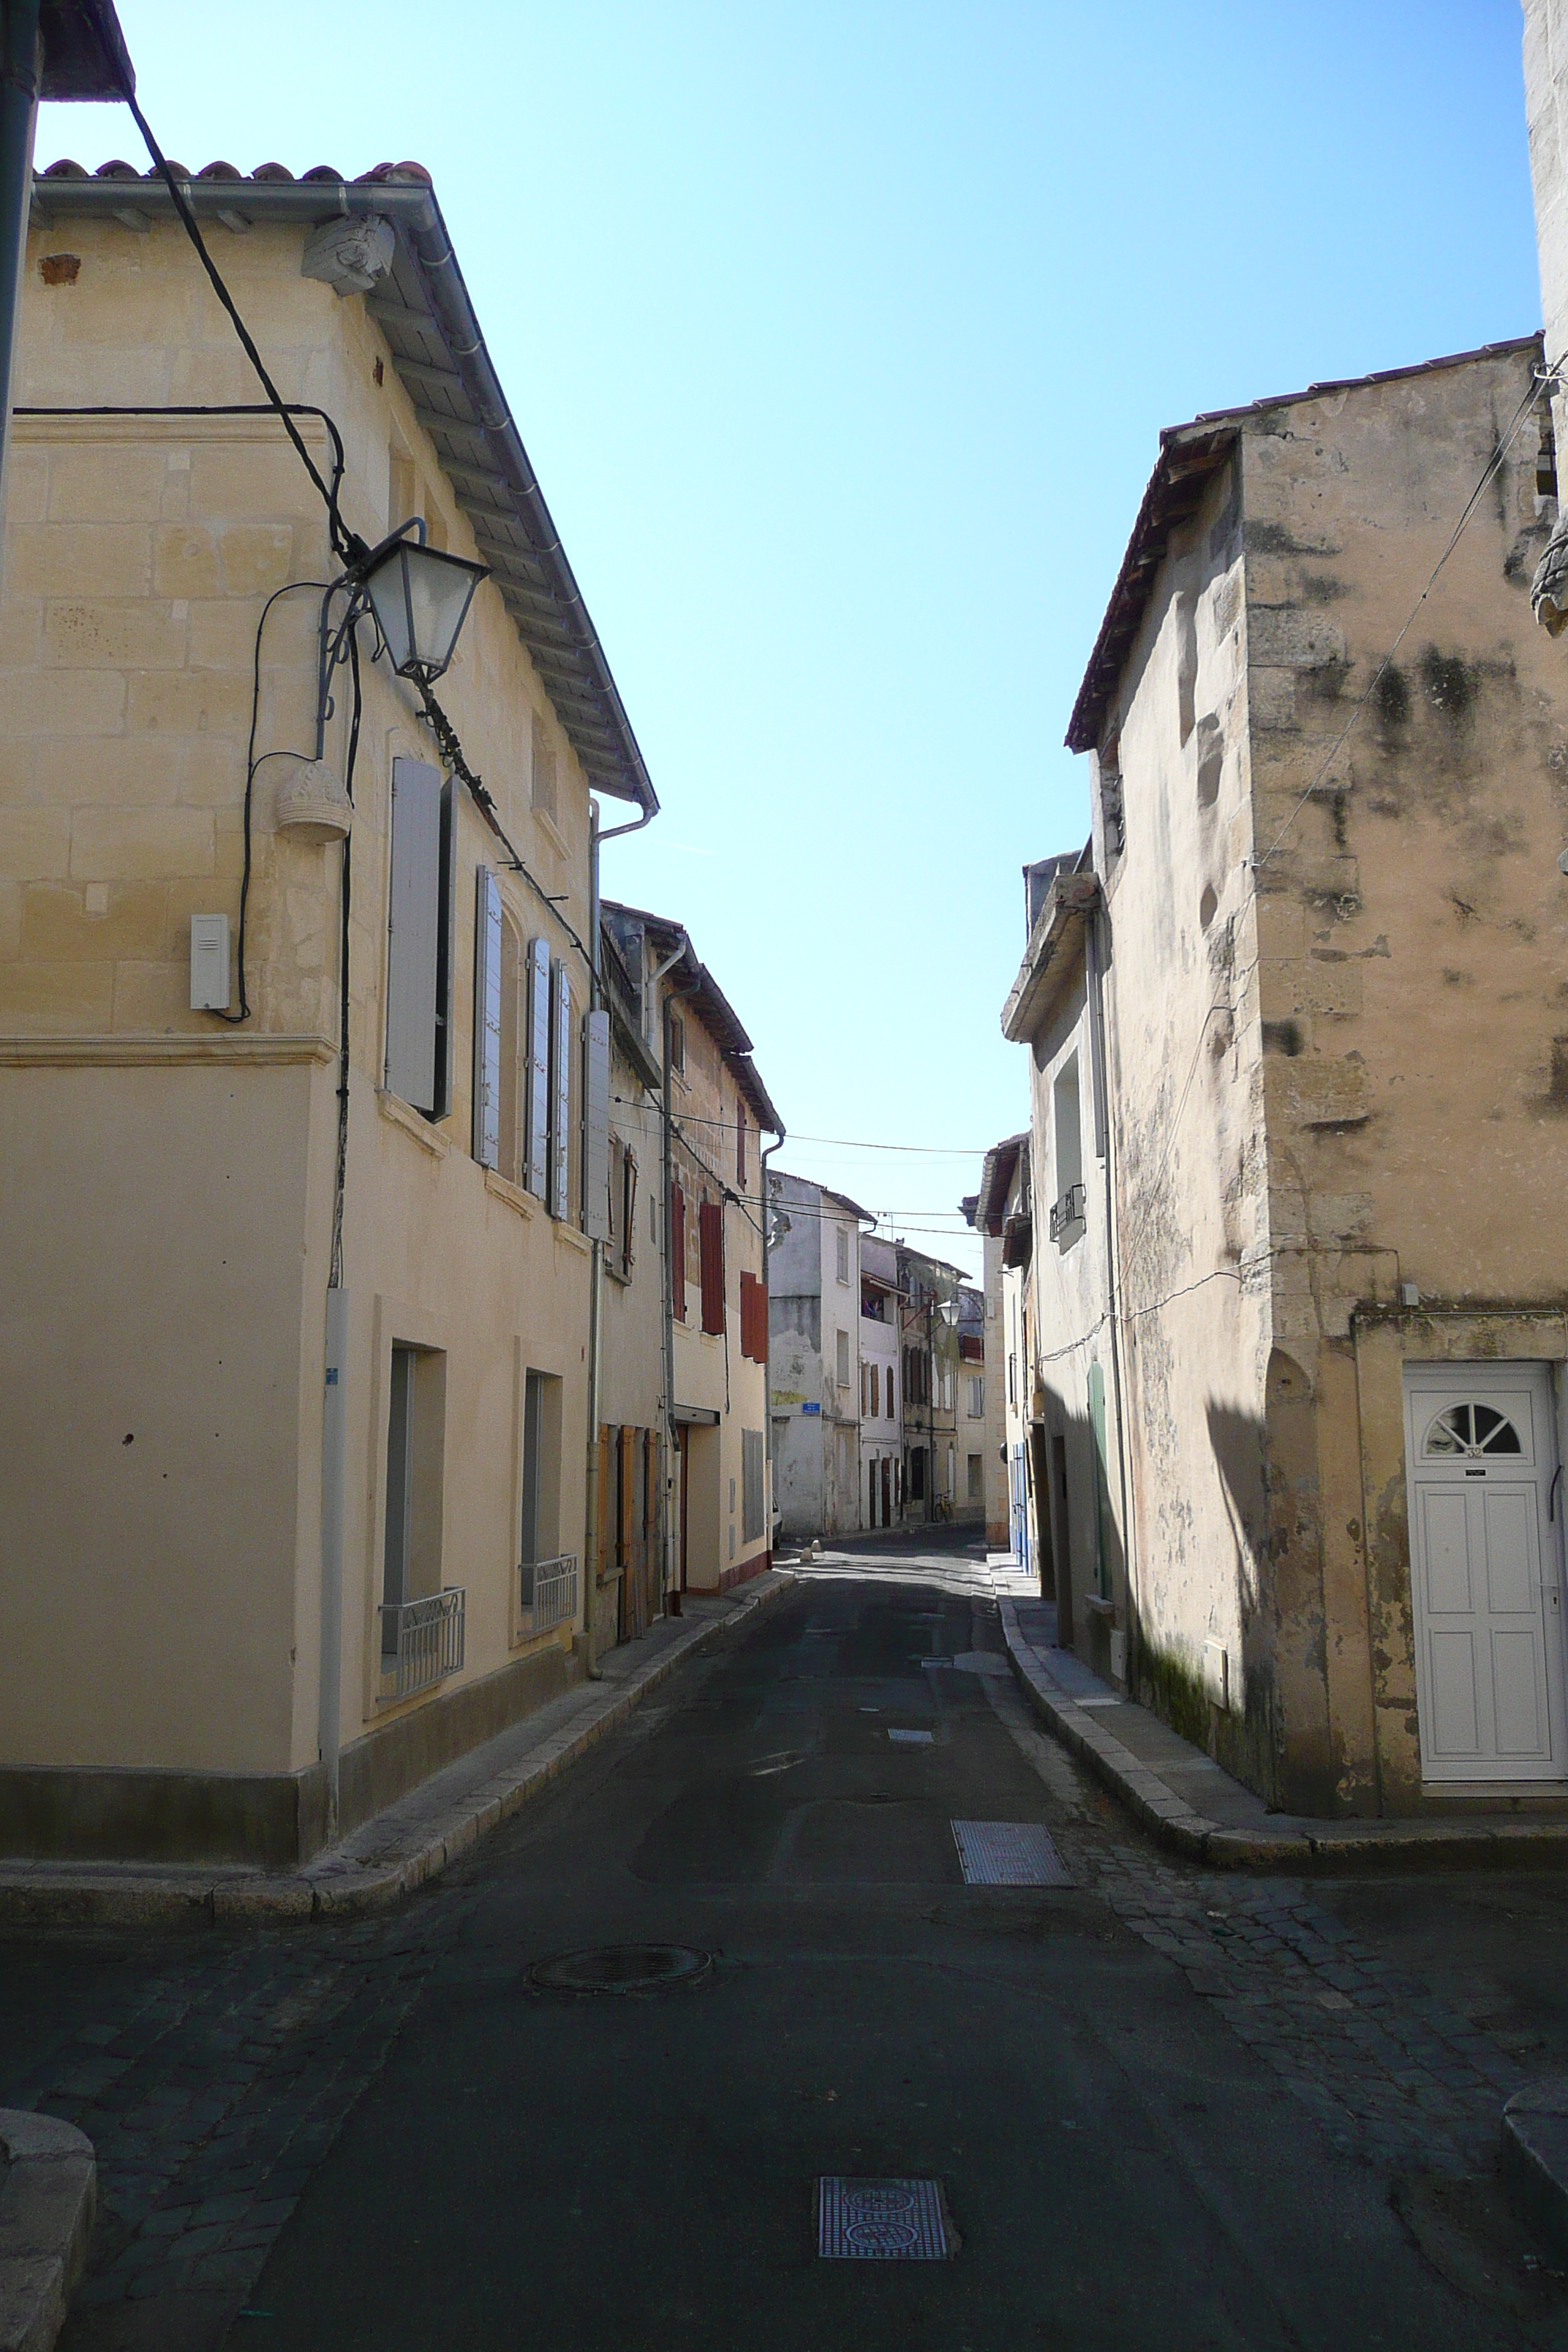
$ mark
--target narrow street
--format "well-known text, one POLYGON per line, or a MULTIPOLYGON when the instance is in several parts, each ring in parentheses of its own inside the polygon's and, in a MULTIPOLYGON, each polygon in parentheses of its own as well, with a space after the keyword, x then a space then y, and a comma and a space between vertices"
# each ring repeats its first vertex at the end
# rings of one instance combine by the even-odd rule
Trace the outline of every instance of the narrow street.
POLYGON ((92 2268, 61 2342, 71 2352, 244 2347, 1127 2347, 1568 2345, 1564 2292, 1516 2229, 1491 2173, 1499 2113, 1510 2087, 1565 2054, 1558 1977, 1565 1897, 1556 1878, 1322 1884, 1203 1875, 1163 1857, 1032 1724, 1006 1667, 985 1569, 957 1543, 919 1558, 872 1546, 820 1566, 732 1643, 693 1665, 428 1893, 372 1925, 253 1937, 66 1934, 0 1945, 0 2098, 78 2120, 99 2147, 103 2207, 92 2268), (954 2243, 947 2261, 821 2260, 817 2182, 824 2175, 937 2180, 954 2243), (712 1956, 692 1979, 619 1997, 538 1989, 529 1970, 555 1955, 653 1943, 712 1956), (1045 1826, 1072 1883, 1053 1888, 966 1885, 954 1822, 1045 1826))

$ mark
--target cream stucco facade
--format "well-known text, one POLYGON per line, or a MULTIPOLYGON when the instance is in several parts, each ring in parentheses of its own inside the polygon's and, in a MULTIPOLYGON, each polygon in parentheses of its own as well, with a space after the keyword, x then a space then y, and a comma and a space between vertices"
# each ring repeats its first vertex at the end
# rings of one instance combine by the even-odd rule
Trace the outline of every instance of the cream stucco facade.
MULTIPOLYGON (((321 500, 249 371, 158 187, 45 178, 28 251, 0 619, 0 1248, 6 1266, 0 1486, 0 1843, 13 1851, 298 1859, 325 1838, 336 1754, 342 1828, 579 1675, 587 1609, 600 1647, 661 1602, 661 1558, 629 1601, 601 1503, 597 1559, 586 1563, 594 1249, 583 1178, 593 908, 589 788, 658 805, 513 431, 474 368, 487 366, 423 173, 401 166, 374 186, 195 183, 205 232, 286 398, 311 405, 297 425, 325 479, 341 434, 342 521, 368 543, 418 512, 435 546, 489 564, 439 695, 490 804, 447 776, 417 703, 363 627, 350 857, 279 827, 279 795, 315 748, 321 584, 339 574, 321 500), (318 229, 380 207, 393 232, 369 299, 300 270, 318 229), (226 915, 237 960, 226 1009, 192 1009, 192 917, 226 915), (342 1349, 329 1381, 342 956, 347 955, 348 1113, 342 1222, 342 1349), (494 1063, 480 1061, 486 939, 500 955, 494 1063), (322 1445, 342 1404, 342 1519, 322 1445), (549 1018, 534 1034, 528 970, 537 957, 549 1018), (410 1017, 435 1089, 406 1076, 410 1017), (532 1045, 550 1076, 528 1106, 532 1045), (433 984, 409 1016, 409 972, 433 984)), ((599 1425, 656 1441, 637 1470, 658 1554, 667 1541, 661 1187, 656 1145, 637 1199, 649 1243, 601 1278, 599 1425)), ((742 1476, 742 1426, 763 1431, 763 1366, 742 1360, 734 1325, 724 1339, 677 1333, 676 1400, 726 1405, 693 1581, 714 1587, 765 1559, 766 1537, 736 1545, 722 1481, 742 1476)), ((658 1056, 622 1035, 611 1070, 623 1132, 653 1097, 658 1056)), ((733 1114, 734 1077, 699 1050, 681 1100, 697 1116, 733 1114)), ((336 667, 321 751, 341 777, 349 769, 353 679, 336 667)), ((732 1264, 752 1265, 742 1215, 726 1206, 732 1264)))

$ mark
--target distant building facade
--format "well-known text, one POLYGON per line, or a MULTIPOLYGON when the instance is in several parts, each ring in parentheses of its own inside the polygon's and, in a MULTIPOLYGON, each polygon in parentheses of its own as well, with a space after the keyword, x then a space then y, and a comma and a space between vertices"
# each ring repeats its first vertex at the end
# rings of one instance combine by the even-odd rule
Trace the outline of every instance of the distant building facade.
POLYGON ((865 1525, 868 1504, 862 1471, 861 1357, 862 1305, 861 1229, 870 1218, 856 1202, 812 1181, 774 1169, 769 1175, 769 1202, 775 1236, 770 1251, 768 1315, 774 1473, 782 1533, 800 1538, 855 1532, 865 1525))

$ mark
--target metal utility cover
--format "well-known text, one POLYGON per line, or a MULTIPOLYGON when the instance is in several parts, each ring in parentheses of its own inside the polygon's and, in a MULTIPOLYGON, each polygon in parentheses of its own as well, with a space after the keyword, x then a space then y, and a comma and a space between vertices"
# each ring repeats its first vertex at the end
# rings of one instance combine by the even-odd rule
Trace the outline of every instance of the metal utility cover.
POLYGON ((889 1727, 888 1733, 890 1742, 905 1745, 928 1745, 933 1743, 934 1734, 929 1729, 889 1727))
POLYGON ((966 1884, 1007 1886, 1068 1886, 1072 1883, 1047 1829, 1031 1823, 953 1821, 952 1825, 966 1884))
POLYGON ((951 2251, 940 2183, 931 2179, 884 2179, 823 2176, 818 2184, 819 2257, 829 2259, 946 2260, 951 2251))

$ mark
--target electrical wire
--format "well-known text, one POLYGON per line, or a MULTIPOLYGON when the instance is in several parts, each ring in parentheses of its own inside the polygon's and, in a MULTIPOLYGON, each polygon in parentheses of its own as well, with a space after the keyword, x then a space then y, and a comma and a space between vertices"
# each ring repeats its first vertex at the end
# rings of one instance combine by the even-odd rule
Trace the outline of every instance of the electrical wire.
POLYGON ((121 93, 158 172, 167 186, 176 212, 220 303, 229 318, 247 357, 326 507, 331 544, 339 558, 347 564, 369 552, 364 542, 343 523, 336 493, 322 478, 297 426, 208 249, 191 206, 139 103, 129 74, 118 68, 121 93))

